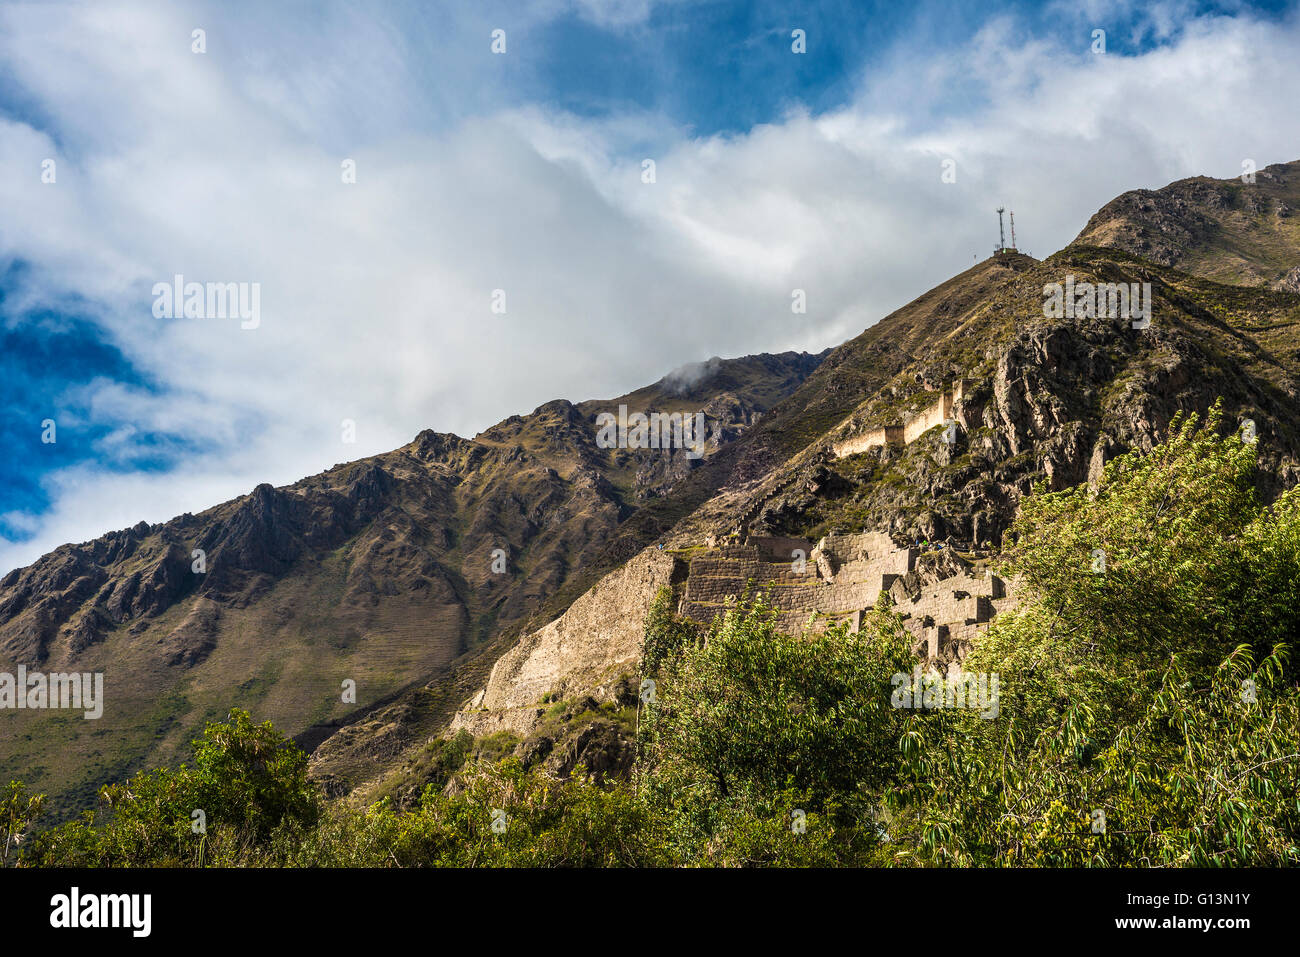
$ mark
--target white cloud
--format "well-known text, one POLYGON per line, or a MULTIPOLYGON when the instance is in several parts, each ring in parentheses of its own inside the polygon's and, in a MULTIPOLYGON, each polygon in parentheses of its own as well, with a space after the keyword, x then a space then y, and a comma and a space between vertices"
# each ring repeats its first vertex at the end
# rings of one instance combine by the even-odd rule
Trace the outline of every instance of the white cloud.
MULTIPOLYGON (((8 8, 0 12, 0 70, 16 81, 46 133, 16 118, 0 120, 0 256, 31 260, 51 286, 98 302, 110 337, 166 388, 163 395, 93 383, 91 409, 128 441, 133 430, 178 430, 212 443, 169 476, 106 473, 87 464, 50 477, 54 505, 29 543, 0 543, 0 570, 29 561, 59 543, 217 503, 267 480, 279 485, 353 458, 399 446, 424 427, 469 434, 551 398, 616 395, 705 356, 833 346, 993 250, 998 204, 1015 208, 1022 246, 1042 257, 1068 242, 1098 207, 1121 191, 1195 174, 1234 175, 1246 157, 1262 165, 1296 158, 1297 25, 1218 17, 1191 23, 1170 46, 1139 57, 1096 57, 1027 35, 1014 20, 996 20, 962 48, 940 52, 900 49, 867 76, 856 102, 824 115, 792 112, 742 135, 697 138, 652 113, 592 121, 538 105, 466 112, 454 103, 493 95, 465 65, 486 52, 484 23, 447 23, 454 49, 423 52, 389 25, 332 15, 315 30, 277 26, 294 41, 278 59, 207 7, 180 10, 103 2, 87 9, 8 8), (191 279, 262 283, 262 328, 243 332, 236 322, 154 319, 149 287, 179 272, 191 279), (656 142, 657 183, 641 182, 642 143, 656 142), (209 54, 189 53, 192 24, 209 23, 209 54), (40 161, 58 159, 58 185, 39 183, 40 161), (807 290, 809 314, 791 315, 791 289, 807 290), (940 183, 940 162, 957 159, 958 183, 940 183), (340 183, 342 159, 357 160, 357 185, 340 183), (357 444, 340 442, 341 419, 357 421, 357 444), (504 288, 508 314, 492 315, 489 296, 504 288), (945 111, 953 97, 974 105, 945 111)), ((649 7, 638 1, 581 13, 619 29, 644 23, 649 7)))

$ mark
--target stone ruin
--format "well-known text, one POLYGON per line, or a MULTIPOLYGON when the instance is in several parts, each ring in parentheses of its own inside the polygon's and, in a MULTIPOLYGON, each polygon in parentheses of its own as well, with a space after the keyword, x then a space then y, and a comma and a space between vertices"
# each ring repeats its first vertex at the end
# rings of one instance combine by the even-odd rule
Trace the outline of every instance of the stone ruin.
POLYGON ((678 613, 706 625, 726 609, 728 597, 762 593, 774 612, 779 628, 796 634, 810 624, 817 629, 843 620, 855 629, 883 592, 888 592, 914 641, 913 652, 930 663, 962 662, 976 636, 999 613, 1016 604, 1007 583, 989 570, 981 570, 946 548, 923 553, 918 547, 899 546, 885 533, 865 532, 860 534, 830 535, 815 543, 789 538, 751 537, 742 544, 723 544, 691 557, 678 613))
MULTIPOLYGON (((885 425, 857 432, 835 443, 833 449, 835 456, 841 458, 864 452, 872 448, 897 443, 908 444, 933 427, 954 420, 954 408, 963 401, 971 383, 964 379, 957 379, 948 387, 941 390, 938 398, 926 408, 909 417, 900 425, 885 425)), ((853 428, 851 421, 844 428, 853 428)))
POLYGON ((739 596, 763 594, 774 612, 778 627, 793 634, 843 621, 856 629, 883 591, 889 593, 913 641, 912 650, 921 664, 947 671, 950 664, 963 662, 975 638, 999 612, 1013 608, 1016 600, 1001 577, 983 572, 948 548, 932 550, 897 545, 886 533, 865 533, 828 536, 816 543, 789 537, 708 538, 708 545, 687 558, 652 546, 600 580, 559 618, 523 637, 494 664, 487 682, 455 715, 446 736, 464 729, 478 737, 504 730, 524 737, 540 725, 549 702, 584 694, 602 702, 617 697, 617 689, 638 673, 645 620, 660 589, 670 588, 678 600, 678 614, 707 626, 739 596))

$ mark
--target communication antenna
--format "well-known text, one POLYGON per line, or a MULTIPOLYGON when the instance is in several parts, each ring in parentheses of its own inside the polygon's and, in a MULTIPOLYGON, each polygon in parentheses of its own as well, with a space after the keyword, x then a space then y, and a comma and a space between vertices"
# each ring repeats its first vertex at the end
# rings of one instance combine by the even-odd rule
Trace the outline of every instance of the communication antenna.
POLYGON ((1014 212, 1013 209, 1010 213, 1011 244, 1013 250, 1017 250, 1014 221, 1014 212))
POLYGON ((999 216, 999 228, 1000 238, 998 251, 1001 252, 1005 250, 1005 236, 1004 219, 1003 215, 1006 207, 998 207, 997 212, 999 216))

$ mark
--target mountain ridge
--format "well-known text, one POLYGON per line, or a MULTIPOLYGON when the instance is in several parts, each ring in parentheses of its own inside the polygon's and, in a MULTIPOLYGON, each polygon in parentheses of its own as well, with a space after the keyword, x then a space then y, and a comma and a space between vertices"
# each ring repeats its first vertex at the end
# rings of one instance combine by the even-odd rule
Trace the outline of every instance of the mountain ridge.
MULTIPOLYGON (((1212 261, 1157 264, 1116 245, 1098 245, 1086 228, 1081 238, 1041 262, 1010 250, 977 264, 922 295, 827 355, 817 370, 739 441, 723 449, 688 479, 704 487, 696 508, 657 531, 663 549, 686 560, 717 539, 788 535, 807 540, 874 527, 905 541, 942 541, 973 559, 993 555, 1020 499, 1039 482, 1058 489, 1096 478, 1105 462, 1130 448, 1149 449, 1179 414, 1203 413, 1222 396, 1230 424, 1251 417, 1260 434, 1260 494, 1267 499, 1300 478, 1300 298, 1286 288, 1272 289, 1249 274, 1232 284, 1212 261), (832 448, 845 431, 897 420, 958 376, 973 381, 956 413, 959 439, 949 446, 935 429, 906 446, 888 446, 837 459, 832 448), (1138 330, 1124 317, 1049 318, 1044 307, 1044 288, 1069 276, 1081 283, 1150 283, 1154 300, 1150 328, 1138 330)), ((346 743, 332 739, 312 757, 318 772, 349 780, 363 801, 387 793, 407 800, 420 791, 422 733, 439 733, 435 722, 418 725, 399 761, 377 762, 367 752, 367 733, 401 740, 400 722, 388 715, 346 743)), ((590 766, 610 767, 626 755, 622 734, 606 721, 604 734, 576 739, 533 733, 515 747, 526 763, 537 753, 578 748, 590 766)), ((486 674, 460 686, 465 695, 452 728, 532 727, 549 697, 521 709, 519 701, 538 690, 531 685, 501 693, 521 715, 465 712, 483 692, 486 674)), ((610 674, 578 696, 617 707, 628 704, 629 685, 610 674)), ((544 639, 539 632, 503 650, 502 663, 544 639)), ((574 674, 557 672, 552 693, 574 694, 574 674)), ((648 597, 614 593, 606 600, 627 605, 648 597)), ((629 653, 626 635, 611 660, 613 667, 629 653)), ((575 674, 600 673, 585 661, 575 674)), ((611 575, 599 587, 607 591, 617 583, 611 575)))
MULTIPOLYGON (((426 429, 401 448, 338 466, 278 489, 264 483, 236 499, 156 525, 144 523, 80 544, 66 544, 0 580, 0 658, 34 668, 106 670, 122 704, 146 716, 135 722, 113 713, 95 729, 68 727, 75 745, 53 760, 43 746, 40 717, 26 714, 6 758, 57 796, 46 781, 85 765, 80 791, 145 761, 170 758, 209 718, 220 717, 235 701, 259 708, 293 732, 316 735, 440 671, 502 631, 541 623, 551 602, 590 568, 610 564, 600 556, 614 529, 644 499, 666 495, 696 465, 680 451, 666 464, 649 450, 598 449, 589 424, 596 408, 616 400, 551 401, 528 416, 512 416, 471 440, 426 429), (357 682, 357 702, 345 703, 338 690, 344 679, 357 682), (169 710, 165 720, 153 715, 162 700, 169 710), (106 728, 115 728, 112 745, 102 743, 106 728)), ((784 382, 795 383, 818 363, 816 355, 789 353, 721 361, 690 391, 644 387, 637 397, 681 406, 701 404, 724 423, 705 451, 705 460, 759 419, 784 382)))
MULTIPOLYGON (((1268 495, 1300 474, 1300 298, 1286 283, 1285 254, 1300 262, 1300 236, 1284 225, 1241 225, 1248 202, 1231 182, 1196 179, 1124 195, 1101 208, 1072 244, 1041 261, 1006 250, 939 284, 833 350, 705 361, 614 400, 552 400, 525 416, 510 416, 471 439, 426 430, 401 449, 334 468, 279 490, 267 486, 179 522, 169 535, 142 524, 80 546, 65 546, 0 580, 0 653, 49 662, 134 668, 140 682, 122 700, 140 715, 116 750, 76 737, 72 753, 88 764, 79 787, 179 749, 195 723, 233 705, 253 705, 316 748, 315 770, 338 795, 381 779, 448 721, 513 643, 549 624, 599 581, 648 548, 687 553, 717 536, 786 535, 806 539, 874 527, 900 540, 942 542, 971 553, 994 554, 1021 498, 1040 481, 1056 489, 1087 480, 1124 449, 1148 447, 1178 414, 1203 411, 1221 395, 1233 421, 1252 418, 1262 442, 1261 494, 1268 495), (670 411, 704 408, 717 427, 700 462, 672 451, 600 450, 593 440, 594 415, 622 402, 670 411), (1114 317, 1049 318, 1043 289, 1069 275, 1081 281, 1150 284, 1155 298, 1149 330, 1114 317), (838 457, 835 442, 862 429, 900 420, 955 378, 971 381, 951 444, 932 429, 909 444, 838 457), (366 690, 355 706, 329 704, 344 677, 366 690), (193 547, 203 548, 211 564, 201 583, 186 575, 193 547), (188 679, 167 684, 151 673, 160 663, 188 679), (492 573, 495 548, 504 550, 509 575, 492 573), (1153 224, 1140 221, 1145 203, 1158 210, 1153 224), (1238 238, 1253 227, 1261 236, 1253 245, 1238 238), (97 562, 119 570, 113 583, 97 562)), ((33 723, 14 752, 40 787, 70 771, 46 756, 33 723)), ((1260 172, 1259 216, 1273 216, 1299 179, 1289 163, 1260 172)))

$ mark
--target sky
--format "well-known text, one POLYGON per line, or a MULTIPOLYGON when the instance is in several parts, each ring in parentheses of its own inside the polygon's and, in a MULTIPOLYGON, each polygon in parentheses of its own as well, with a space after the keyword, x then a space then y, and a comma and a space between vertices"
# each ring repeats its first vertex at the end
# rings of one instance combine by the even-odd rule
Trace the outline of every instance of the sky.
POLYGON ((407 443, 423 428, 467 436, 552 399, 615 397, 702 358, 833 347, 994 250, 998 205, 1015 210, 1019 248, 1041 258, 1069 243, 1096 210, 1123 191, 1300 159, 1300 17, 1294 4, 1073 2, 968 4, 682 0, 468 0, 450 3, 99 3, 0 3, 0 576, 61 544, 211 506, 266 482, 279 485, 407 443), (159 315, 157 287, 175 278, 258 289, 258 320, 159 315), (793 290, 804 290, 807 312, 791 311, 793 290))

